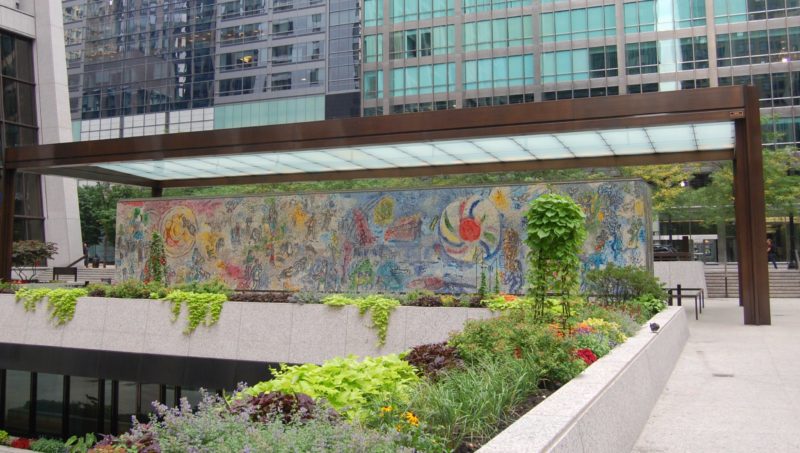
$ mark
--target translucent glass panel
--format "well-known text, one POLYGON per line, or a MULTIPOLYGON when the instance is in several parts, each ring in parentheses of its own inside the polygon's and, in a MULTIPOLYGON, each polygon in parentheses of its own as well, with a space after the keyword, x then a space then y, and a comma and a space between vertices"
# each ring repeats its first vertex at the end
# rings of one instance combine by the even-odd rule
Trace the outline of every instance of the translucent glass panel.
POLYGON ((523 6, 528 6, 532 4, 532 0, 463 0, 462 8, 464 13, 468 14, 472 14, 485 11, 515 8, 519 8, 523 6))
POLYGON ((282 124, 299 122, 323 120, 325 116, 325 96, 307 96, 303 97, 270 100, 247 103, 241 103, 225 105, 218 105, 214 107, 214 129, 220 129, 275 124, 282 124))
POLYGON ((399 59, 423 57, 433 55, 444 55, 452 52, 455 42, 455 29, 453 25, 440 26, 417 29, 410 29, 391 33, 392 39, 390 43, 390 51, 391 59, 399 59))
POLYGON ((369 27, 382 25, 383 21, 383 0, 364 0, 363 4, 364 12, 364 23, 365 27, 369 27))
POLYGON ((412 66, 393 69, 391 75, 391 96, 404 96, 437 93, 450 92, 455 90, 455 63, 441 63, 443 64, 412 66))
POLYGON ((377 34, 375 35, 368 35, 363 37, 363 60, 365 63, 376 62, 381 62, 383 59, 383 34, 377 34))
MULTIPOLYGON (((731 149, 734 143, 733 122, 693 124, 550 134, 525 135, 370 146, 291 152, 283 152, 138 162, 100 165, 101 167, 158 180, 185 179, 211 177, 305 173, 445 165, 492 163, 544 159, 562 159, 585 157, 731 149)), ((120 407, 122 412, 123 392, 120 388, 120 407)))
POLYGON ((566 41, 616 35, 615 7, 612 5, 546 13, 541 13, 542 42, 566 41))
POLYGON ((585 80, 591 78, 618 76, 616 46, 606 46, 586 49, 579 49, 542 53, 542 82, 547 83, 578 80, 585 80))
POLYGON ((377 71, 365 71, 363 75, 363 95, 365 99, 370 99, 383 98, 383 73, 382 69, 377 71))
POLYGON ((730 66, 782 62, 786 63, 797 60, 800 56, 800 27, 791 27, 787 29, 779 28, 717 35, 717 59, 718 66, 730 66))
POLYGON ((631 33, 644 32, 658 30, 666 30, 679 29, 705 25, 706 19, 705 0, 647 0, 645 1, 633 2, 624 4, 624 13, 625 33, 631 33))
POLYGON ((496 88, 504 88, 514 86, 533 85, 534 75, 534 68, 533 55, 517 55, 519 56, 500 57, 474 60, 465 60, 464 65, 464 90, 470 90, 496 88))
POLYGON ((453 14, 454 0, 391 0, 391 17, 393 23, 430 19, 436 17, 445 17, 453 14))
POLYGON ((532 45, 533 31, 532 16, 527 16, 512 17, 464 23, 463 28, 463 50, 467 52, 495 48, 505 48, 532 45))

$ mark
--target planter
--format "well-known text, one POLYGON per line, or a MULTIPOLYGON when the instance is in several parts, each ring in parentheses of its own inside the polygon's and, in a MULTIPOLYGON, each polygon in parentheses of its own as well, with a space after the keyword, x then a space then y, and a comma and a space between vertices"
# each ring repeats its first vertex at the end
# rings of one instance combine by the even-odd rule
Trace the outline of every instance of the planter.
POLYGON ((186 323, 186 309, 175 323, 171 322, 170 303, 146 299, 117 299, 89 297, 78 299, 74 319, 62 327, 53 327, 43 301, 35 313, 25 312, 21 303, 14 302, 14 295, 0 293, 0 343, 11 343, 175 356, 216 358, 257 362, 320 363, 331 358, 350 354, 374 356, 402 352, 416 345, 447 340, 449 332, 461 330, 468 319, 490 318, 492 314, 488 309, 445 307, 398 307, 391 313, 385 346, 378 347, 377 332, 371 327, 370 313, 360 316, 356 307, 332 307, 316 304, 226 302, 218 323, 210 327, 201 326, 189 336, 182 333, 186 323))
POLYGON ((514 423, 478 451, 487 453, 534 452, 544 451, 589 452, 620 452, 632 449, 664 387, 688 338, 688 329, 685 311, 679 307, 671 307, 651 319, 662 327, 657 334, 652 333, 646 324, 636 335, 614 349, 514 423))

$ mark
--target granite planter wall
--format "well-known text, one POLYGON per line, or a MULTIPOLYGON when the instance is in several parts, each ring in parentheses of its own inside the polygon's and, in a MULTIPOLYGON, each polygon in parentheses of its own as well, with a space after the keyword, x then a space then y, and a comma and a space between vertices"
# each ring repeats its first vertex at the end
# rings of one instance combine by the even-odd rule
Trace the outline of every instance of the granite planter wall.
POLYGON ((186 323, 185 309, 176 323, 172 323, 169 302, 141 299, 119 299, 88 297, 78 299, 74 320, 61 327, 55 327, 49 319, 46 302, 42 301, 35 313, 25 312, 21 303, 16 303, 13 295, 1 294, 0 299, 0 343, 21 344, 190 357, 200 357, 275 363, 320 363, 327 359, 350 354, 375 356, 404 351, 416 345, 444 341, 450 332, 461 330, 468 319, 481 319, 493 316, 489 310, 472 308, 399 307, 391 313, 386 344, 379 348, 377 334, 372 327, 369 313, 360 316, 356 307, 331 307, 320 305, 226 302, 218 323, 210 327, 201 326, 189 336, 182 333, 186 323))
POLYGON ((478 451, 486 453, 541 452, 577 452, 610 453, 631 451, 664 387, 688 338, 687 320, 683 308, 671 307, 650 320, 661 325, 658 333, 653 334, 647 324, 634 336, 586 369, 583 373, 569 382, 506 429, 478 451))

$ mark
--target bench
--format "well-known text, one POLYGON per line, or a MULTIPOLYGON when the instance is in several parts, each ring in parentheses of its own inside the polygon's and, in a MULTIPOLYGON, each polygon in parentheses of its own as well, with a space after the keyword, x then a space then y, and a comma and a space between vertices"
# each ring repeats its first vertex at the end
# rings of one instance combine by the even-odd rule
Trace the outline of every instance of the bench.
POLYGON ((72 276, 77 283, 78 269, 75 267, 53 267, 53 280, 58 280, 60 276, 72 276))

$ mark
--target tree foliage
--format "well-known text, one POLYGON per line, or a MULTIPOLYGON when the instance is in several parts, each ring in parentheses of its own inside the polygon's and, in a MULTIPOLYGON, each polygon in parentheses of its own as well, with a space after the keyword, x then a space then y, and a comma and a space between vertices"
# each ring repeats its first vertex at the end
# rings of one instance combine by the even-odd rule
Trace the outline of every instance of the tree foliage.
POLYGON ((81 221, 81 229, 83 240, 89 244, 99 244, 103 237, 111 244, 115 243, 116 223, 116 207, 119 200, 130 198, 137 198, 150 196, 146 189, 128 186, 106 183, 98 183, 93 185, 79 186, 78 191, 79 206, 81 221))
POLYGON ((38 265, 46 265, 46 260, 51 259, 57 253, 58 249, 57 245, 52 242, 45 242, 34 240, 24 240, 22 241, 15 241, 12 246, 12 264, 21 278, 28 279, 29 275, 25 269, 30 268, 31 273, 30 278, 35 274, 33 268, 38 265))

